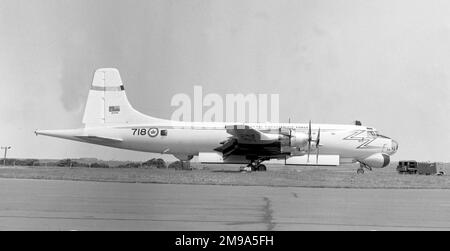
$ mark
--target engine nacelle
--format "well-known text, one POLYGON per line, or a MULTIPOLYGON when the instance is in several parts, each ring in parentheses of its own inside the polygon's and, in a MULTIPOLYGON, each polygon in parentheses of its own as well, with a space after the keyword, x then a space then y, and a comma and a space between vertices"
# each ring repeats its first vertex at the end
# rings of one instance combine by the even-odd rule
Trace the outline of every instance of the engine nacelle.
POLYGON ((292 132, 291 137, 290 144, 291 142, 291 147, 296 147, 298 150, 306 145, 307 145, 308 141, 308 137, 305 133, 299 132, 292 132))
POLYGON ((361 162, 369 166, 369 167, 378 168, 382 168, 387 166, 390 162, 390 156, 385 154, 380 153, 376 153, 360 161, 361 162))
POLYGON ((290 153, 291 156, 301 156, 305 154, 304 146, 306 146, 308 141, 308 136, 305 134, 300 132, 296 132, 292 131, 290 135, 290 138, 287 134, 280 135, 281 151, 285 153, 290 153))

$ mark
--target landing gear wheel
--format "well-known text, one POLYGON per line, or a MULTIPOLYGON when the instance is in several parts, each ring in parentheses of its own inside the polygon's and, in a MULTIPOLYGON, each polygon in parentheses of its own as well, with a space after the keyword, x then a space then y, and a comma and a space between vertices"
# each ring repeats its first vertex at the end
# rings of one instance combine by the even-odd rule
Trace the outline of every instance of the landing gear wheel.
POLYGON ((363 168, 359 168, 358 170, 357 168, 357 174, 364 174, 364 169, 363 168))
POLYGON ((268 159, 263 158, 261 159, 252 160, 247 166, 248 169, 251 169, 251 171, 267 171, 267 167, 265 165, 261 164, 264 161, 268 159))
POLYGON ((252 170, 252 168, 248 166, 241 166, 240 168, 240 172, 246 173, 247 172, 251 172, 252 170))
POLYGON ((261 164, 257 166, 257 171, 267 171, 267 167, 265 165, 261 164))

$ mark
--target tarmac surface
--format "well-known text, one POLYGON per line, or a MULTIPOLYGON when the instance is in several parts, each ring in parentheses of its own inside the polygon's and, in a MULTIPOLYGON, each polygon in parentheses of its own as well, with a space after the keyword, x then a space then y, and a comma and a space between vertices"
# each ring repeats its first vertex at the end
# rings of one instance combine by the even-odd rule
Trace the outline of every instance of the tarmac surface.
POLYGON ((359 189, 247 186, 196 185, 151 184, 71 181, 53 180, 0 179, 0 230, 189 230, 384 230, 450 230, 450 190, 430 189, 359 189))

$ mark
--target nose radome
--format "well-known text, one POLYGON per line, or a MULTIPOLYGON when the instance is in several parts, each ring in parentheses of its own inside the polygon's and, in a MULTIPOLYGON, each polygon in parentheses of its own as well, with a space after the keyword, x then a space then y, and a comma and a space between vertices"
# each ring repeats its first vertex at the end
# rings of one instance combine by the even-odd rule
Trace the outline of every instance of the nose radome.
POLYGON ((392 152, 395 153, 398 149, 398 142, 397 142, 394 140, 392 140, 391 145, 392 152))

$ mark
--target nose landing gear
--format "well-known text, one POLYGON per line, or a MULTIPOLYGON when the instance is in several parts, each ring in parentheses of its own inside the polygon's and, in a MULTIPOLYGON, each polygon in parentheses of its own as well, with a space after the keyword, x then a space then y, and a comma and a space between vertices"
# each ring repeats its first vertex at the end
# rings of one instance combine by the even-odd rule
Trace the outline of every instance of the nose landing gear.
POLYGON ((360 162, 360 166, 357 170, 357 174, 364 174, 364 169, 366 169, 370 171, 372 171, 372 168, 369 166, 365 164, 360 162))

